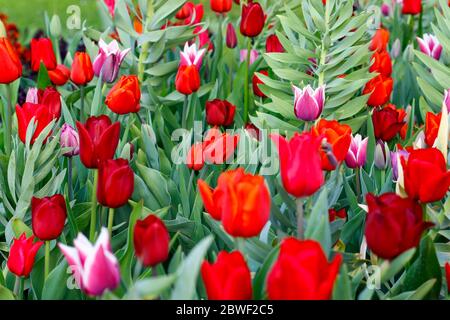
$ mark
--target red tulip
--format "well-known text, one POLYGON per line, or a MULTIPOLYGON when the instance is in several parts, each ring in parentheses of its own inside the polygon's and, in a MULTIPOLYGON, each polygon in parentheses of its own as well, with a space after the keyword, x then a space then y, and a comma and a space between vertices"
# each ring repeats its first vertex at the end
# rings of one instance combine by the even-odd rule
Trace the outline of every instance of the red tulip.
POLYGON ((40 239, 45 241, 57 239, 61 234, 64 228, 65 221, 67 216, 66 211, 66 203, 64 198, 61 194, 57 194, 51 197, 39 198, 33 197, 31 203, 33 233, 40 239))
POLYGON ((402 110, 398 110, 394 105, 390 104, 385 107, 380 109, 375 109, 372 115, 372 122, 373 122, 375 138, 388 142, 392 140, 396 135, 400 133, 405 124, 404 118, 406 117, 406 113, 402 110))
POLYGON ((228 23, 227 27, 226 40, 226 44, 228 48, 232 49, 236 47, 237 45, 237 37, 236 32, 232 23, 228 23))
POLYGON ((191 16, 191 14, 194 9, 194 5, 193 3, 189 1, 190 2, 186 2, 176 14, 175 17, 180 20, 182 20, 186 19, 191 16))
POLYGON ((170 237, 164 222, 155 215, 151 214, 144 219, 137 221, 134 230, 134 235, 133 239, 136 255, 143 265, 147 267, 152 267, 163 262, 168 258, 170 237))
POLYGON ((112 124, 110 118, 105 115, 97 117, 90 117, 84 125, 77 121, 76 125, 79 133, 80 145, 80 158, 83 164, 88 168, 97 168, 100 161, 112 159, 116 150, 119 141, 120 129, 120 123, 118 122, 112 124))
POLYGON ((383 105, 389 101, 393 88, 393 82, 392 78, 388 77, 386 78, 380 75, 378 75, 367 83, 363 90, 363 95, 370 94, 367 104, 374 107, 383 105))
POLYGON ((281 53, 285 51, 277 35, 273 34, 268 37, 266 41, 266 52, 269 53, 281 53))
POLYGON ((37 138, 40 134, 51 122, 55 118, 50 109, 50 105, 41 104, 37 104, 25 102, 21 108, 18 104, 16 107, 16 113, 18 124, 18 132, 20 140, 24 143, 26 143, 26 132, 29 125, 33 117, 36 125, 33 135, 31 139, 31 143, 34 143, 37 138))
POLYGON ((287 141, 284 137, 276 135, 270 136, 278 148, 280 163, 280 168, 283 185, 287 192, 298 198, 307 197, 315 193, 324 183, 324 177, 321 166, 321 158, 320 153, 321 139, 313 136, 309 133, 305 133, 301 134, 295 133, 291 140, 287 141), (299 174, 299 172, 306 172, 309 174, 299 174))
POLYGON ((60 64, 53 70, 48 71, 48 74, 51 81, 53 85, 60 86, 64 86, 62 85, 66 84, 70 77, 70 69, 65 66, 65 65, 60 64))
POLYGON ((202 197, 206 211, 216 220, 221 220, 224 228, 229 234, 235 237, 252 237, 258 235, 269 219, 271 202, 270 194, 262 176, 246 174, 242 168, 223 172, 219 177, 216 189, 212 190, 203 180, 199 179, 198 184, 199 192, 202 197))
POLYGON ((450 172, 447 168, 447 165, 444 157, 439 149, 434 148, 411 150, 410 154, 407 160, 403 157, 401 158, 401 162, 403 169, 405 190, 410 197, 423 203, 433 202, 438 201, 445 197, 450 187, 450 172))
POLYGON ((259 35, 262 31, 264 27, 265 21, 265 15, 260 3, 249 2, 242 6, 241 22, 240 27, 240 31, 242 35, 249 37, 255 37, 259 35))
POLYGON ((336 218, 338 218, 346 220, 347 218, 347 213, 345 209, 346 208, 343 208, 339 210, 334 209, 330 209, 328 210, 329 216, 329 222, 332 222, 336 220, 336 218))
POLYGON ((387 193, 377 197, 371 194, 366 195, 368 210, 366 221, 365 234, 368 246, 376 255, 382 258, 391 260, 405 251, 418 245, 423 231, 434 225, 432 223, 424 222, 423 219, 422 209, 420 205, 411 199, 404 199, 393 193, 387 193))
POLYGON ((336 255, 333 260, 329 263, 319 243, 313 240, 309 240, 301 241, 294 238, 285 238, 281 244, 279 256, 268 275, 267 282, 267 290, 269 299, 274 300, 321 300, 330 299, 332 294, 334 284, 337 277, 342 260, 342 255, 336 255))
POLYGON ((13 82, 22 76, 22 65, 16 51, 15 50, 7 38, 0 38, 0 63, 2 67, 2 72, 0 72, 0 84, 8 84, 13 82))
MULTIPOLYGON (((253 76, 252 81, 253 91, 256 96, 264 98, 267 96, 259 89, 259 87, 260 84, 264 84, 262 80, 258 77, 257 73, 256 72, 253 76)), ((258 73, 268 76, 269 75, 267 70, 260 70, 258 73)))
POLYGON ((43 242, 39 241, 33 244, 34 236, 32 236, 27 239, 24 232, 18 239, 13 239, 13 243, 10 249, 7 265, 10 272, 20 277, 28 277, 32 270, 36 254, 43 242))
POLYGON ((38 97, 38 104, 46 105, 49 109, 50 114, 55 118, 60 118, 61 114, 61 96, 59 92, 54 88, 53 87, 49 87, 44 90, 39 89, 37 93, 38 97))
POLYGON ((94 72, 90 57, 87 53, 83 52, 76 52, 74 58, 72 65, 70 77, 72 81, 77 85, 82 86, 80 85, 85 85, 91 81, 94 76, 94 72))
POLYGON ((426 144, 430 147, 434 147, 433 146, 438 135, 441 120, 442 116, 442 112, 436 115, 430 112, 429 111, 426 115, 425 128, 425 140, 426 144))
POLYGON ((421 13, 422 9, 422 1, 420 0, 403 0, 402 14, 407 14, 416 15, 421 13))
POLYGON ((250 300, 252 297, 252 288, 250 271, 245 261, 243 256, 238 250, 228 254, 226 251, 221 251, 218 255, 215 263, 211 263, 204 261, 201 267, 202 278, 206 289, 209 300, 250 300))
POLYGON ((387 50, 387 45, 389 42, 390 34, 388 30, 383 28, 379 28, 376 32, 372 39, 369 49, 373 51, 383 52, 387 50))
POLYGON ((199 71, 195 65, 190 65, 188 66, 181 66, 178 71, 175 82, 176 90, 182 94, 186 95, 190 95, 195 92, 200 88, 201 81, 199 71))
POLYGON ((31 39, 31 66, 33 71, 35 72, 39 71, 41 62, 44 64, 47 70, 52 70, 56 68, 57 64, 55 54, 53 48, 52 41, 48 38, 42 38, 38 39, 31 39))
POLYGON ((390 77, 392 73, 392 62, 389 53, 386 51, 379 52, 377 51, 372 55, 373 62, 369 70, 371 72, 376 72, 383 76, 384 77, 390 77))
POLYGON ((212 10, 217 13, 225 13, 230 11, 232 7, 232 0, 210 0, 210 5, 212 10))
POLYGON ((230 126, 233 122, 236 108, 237 107, 225 100, 216 99, 211 101, 206 102, 206 120, 209 125, 216 126, 230 126))
POLYGON ((118 208, 126 204, 132 195, 134 188, 134 174, 127 160, 119 158, 114 160, 110 159, 100 162, 98 169, 98 177, 97 198, 98 202, 104 206, 111 208, 118 208))
POLYGON ((141 95, 138 78, 134 75, 130 75, 128 76, 122 76, 120 79, 113 87, 106 98, 105 104, 107 105, 110 110, 118 114, 123 114, 134 113, 139 112, 140 108, 140 101, 141 95))
POLYGON ((352 140, 352 131, 349 125, 339 124, 339 122, 335 120, 328 121, 322 118, 312 129, 313 135, 317 137, 325 137, 327 142, 331 147, 332 156, 334 157, 333 161, 330 160, 330 154, 323 150, 321 151, 322 163, 322 169, 328 171, 334 170, 338 164, 345 160, 352 140))

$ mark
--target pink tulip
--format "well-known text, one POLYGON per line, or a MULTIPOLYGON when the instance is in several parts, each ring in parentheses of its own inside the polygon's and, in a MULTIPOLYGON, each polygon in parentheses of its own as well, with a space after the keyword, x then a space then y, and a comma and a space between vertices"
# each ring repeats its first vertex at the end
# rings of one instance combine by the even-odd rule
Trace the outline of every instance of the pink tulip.
POLYGON ((94 72, 97 77, 102 76, 102 80, 106 82, 111 83, 115 81, 118 75, 120 67, 125 57, 130 51, 131 49, 129 48, 122 51, 120 50, 118 42, 114 40, 107 44, 100 38, 99 45, 99 52, 93 64, 94 72))
POLYGON ((293 89, 295 94, 294 107, 294 111, 297 118, 306 121, 313 121, 319 118, 322 112, 324 107, 325 97, 325 85, 321 86, 315 90, 309 85, 303 89, 293 86, 293 89))
POLYGON ((352 139, 349 150, 345 159, 346 164, 350 168, 357 168, 361 167, 365 165, 367 152, 368 138, 362 139, 361 134, 356 134, 358 135, 352 136, 352 139))
POLYGON ((60 243, 58 245, 68 262, 74 275, 76 281, 82 291, 91 296, 101 296, 107 290, 114 290, 120 284, 120 270, 117 258, 112 253, 108 232, 106 228, 102 228, 100 235, 96 243, 93 246, 84 235, 80 233, 74 241, 74 247, 70 247, 60 243))
MULTIPOLYGON (((253 49, 252 49, 250 53, 250 65, 251 65, 255 62, 259 55, 257 50, 253 49)), ((240 51, 240 61, 241 63, 245 61, 246 61, 248 52, 248 50, 246 49, 240 51)))
POLYGON ((26 97, 26 102, 29 103, 38 104, 39 102, 39 100, 38 89, 33 87, 28 89, 26 97))
POLYGON ((383 15, 384 16, 390 16, 391 12, 391 6, 389 4, 385 3, 384 2, 381 6, 381 12, 383 15))
POLYGON ((184 48, 184 50, 180 52, 180 67, 185 66, 189 66, 193 65, 199 70, 200 70, 202 63, 204 54, 207 51, 204 49, 197 50, 197 45, 195 43, 189 46, 189 45, 186 41, 184 48))
POLYGON ((71 148, 71 151, 64 153, 64 156, 71 157, 79 154, 79 137, 78 133, 73 127, 68 124, 64 124, 62 127, 61 131, 60 140, 60 144, 62 148, 71 148))
POLYGON ((442 46, 439 42, 439 41, 434 35, 428 34, 424 34, 423 39, 418 37, 417 38, 418 44, 419 42, 420 51, 429 56, 437 60, 439 60, 442 52, 442 46))

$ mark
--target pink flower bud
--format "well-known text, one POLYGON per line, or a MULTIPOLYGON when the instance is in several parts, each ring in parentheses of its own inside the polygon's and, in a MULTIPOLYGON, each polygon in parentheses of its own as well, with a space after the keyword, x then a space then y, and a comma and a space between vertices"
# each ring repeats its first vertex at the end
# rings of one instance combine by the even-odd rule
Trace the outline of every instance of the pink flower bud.
POLYGON ((71 157, 79 154, 79 136, 76 130, 68 124, 63 124, 60 139, 60 144, 62 148, 72 148, 71 151, 66 152, 63 156, 71 157))
POLYGON ((346 164, 350 168, 357 168, 361 167, 365 165, 367 152, 368 138, 362 139, 361 134, 356 134, 358 135, 352 136, 352 139, 349 150, 345 159, 346 164))
POLYGON ((297 118, 306 121, 313 121, 319 118, 322 112, 324 107, 325 97, 325 86, 323 85, 315 90, 309 85, 303 89, 293 86, 293 89, 295 94, 294 107, 294 111, 297 118))
POLYGON ((424 34, 423 39, 418 37, 417 36, 417 40, 419 44, 420 51, 436 60, 439 60, 442 52, 442 46, 439 42, 439 41, 434 35, 428 34, 424 34))
MULTIPOLYGON (((255 62, 259 55, 257 50, 253 49, 252 49, 250 53, 250 65, 251 65, 255 62)), ((248 52, 248 50, 246 49, 240 51, 240 61, 241 63, 246 61, 248 52)))
POLYGON ((118 42, 114 40, 107 45, 101 38, 99 44, 99 52, 93 64, 94 73, 98 78, 101 74, 103 81, 110 83, 114 82, 118 76, 120 67, 125 57, 130 50, 129 48, 122 51, 120 50, 118 42))

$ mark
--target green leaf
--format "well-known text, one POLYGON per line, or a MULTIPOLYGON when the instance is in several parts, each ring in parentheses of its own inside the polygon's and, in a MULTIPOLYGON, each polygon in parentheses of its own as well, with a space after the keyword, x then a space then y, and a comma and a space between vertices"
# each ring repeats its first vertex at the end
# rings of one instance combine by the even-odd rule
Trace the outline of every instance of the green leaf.
POLYGON ((332 243, 331 242, 331 235, 329 222, 328 205, 328 195, 327 188, 323 188, 313 207, 307 223, 307 227, 305 231, 305 238, 317 240, 321 244, 326 256, 329 256, 330 251, 332 243))
POLYGON ((52 85, 51 81, 49 77, 48 72, 43 62, 41 61, 39 70, 38 75, 37 84, 37 88, 43 90, 52 85))

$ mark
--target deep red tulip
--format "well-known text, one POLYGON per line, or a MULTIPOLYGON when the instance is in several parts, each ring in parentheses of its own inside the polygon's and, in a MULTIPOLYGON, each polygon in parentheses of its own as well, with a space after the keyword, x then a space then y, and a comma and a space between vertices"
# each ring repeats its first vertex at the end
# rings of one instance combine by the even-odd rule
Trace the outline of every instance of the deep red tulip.
POLYGON ((59 64, 55 69, 48 71, 48 74, 51 81, 53 85, 60 86, 64 86, 62 85, 66 84, 70 77, 70 69, 64 65, 63 64, 59 64))
POLYGON ((450 262, 447 262, 445 265, 445 270, 447 285, 447 290, 450 294, 450 262))
POLYGON ((134 230, 134 236, 133 238, 136 255, 143 265, 147 267, 152 267, 165 261, 168 257, 170 236, 166 227, 162 220, 155 215, 151 214, 144 219, 137 221, 134 230))
POLYGON ((226 44, 228 48, 232 49, 236 47, 237 45, 237 37, 236 32, 232 23, 228 23, 227 27, 226 40, 226 44))
POLYGON ((53 87, 49 87, 44 90, 39 89, 37 94, 38 98, 38 104, 40 104, 48 106, 49 110, 49 111, 53 117, 54 118, 60 118, 61 114, 61 96, 59 92, 54 88, 53 87))
POLYGON ((186 2, 176 14, 175 17, 180 20, 182 20, 186 19, 191 16, 191 14, 194 9, 194 5, 192 2, 188 1, 189 2, 186 2))
POLYGON ((217 13, 225 13, 230 11, 232 7, 232 0, 210 0, 210 5, 212 10, 217 13))
POLYGON ((438 135, 441 120, 442 116, 442 112, 436 115, 430 112, 429 111, 426 115, 425 128, 425 141, 428 147, 433 147, 433 146, 438 135))
POLYGON ((379 108, 375 109, 372 115, 372 120, 374 128, 375 138, 388 142, 394 138, 400 133, 406 122, 405 121, 406 113, 402 110, 398 110, 394 105, 390 104, 380 109, 379 108))
POLYGON ((107 105, 110 110, 118 114, 123 114, 134 113, 139 112, 140 108, 140 101, 141 95, 138 78, 134 75, 130 75, 128 76, 122 76, 120 79, 113 87, 106 98, 105 104, 107 105))
POLYGON ((200 88, 201 82, 199 71, 195 65, 190 65, 188 66, 181 66, 178 71, 175 82, 176 90, 182 94, 186 95, 190 95, 195 92, 200 88))
MULTIPOLYGON (((256 72, 253 76, 252 81, 253 91, 256 96, 264 98, 267 96, 259 89, 259 87, 260 84, 264 84, 262 80, 258 77, 258 76, 256 72)), ((258 73, 260 73, 266 76, 268 76, 269 75, 267 70, 260 70, 258 73)))
POLYGON ((265 15, 260 3, 249 2, 242 6, 241 20, 240 29, 241 34, 248 37, 255 37, 259 35, 262 31, 264 27, 265 21, 265 15))
POLYGON ((241 252, 235 251, 231 253, 227 253, 226 251, 221 251, 218 255, 215 263, 211 263, 204 261, 201 268, 201 274, 207 293, 209 300, 250 300, 252 297, 252 288, 250 271, 241 252))
POLYGON ((338 121, 334 120, 329 121, 322 118, 312 129, 313 135, 317 137, 324 137, 331 148, 332 156, 335 158, 331 162, 329 152, 323 150, 321 151, 322 163, 322 169, 328 171, 334 170, 338 164, 345 160, 352 140, 352 131, 350 126, 344 124, 340 124, 338 121))
POLYGON ((106 207, 113 208, 118 208, 126 204, 130 198, 134 190, 134 174, 127 160, 120 158, 113 160, 111 159, 100 162, 98 169, 98 176, 97 199, 99 203, 106 207))
POLYGON ((225 100, 216 99, 211 101, 206 102, 206 120, 209 125, 216 126, 228 126, 232 124, 234 120, 236 106, 225 100))
POLYGON ((16 275, 20 277, 28 277, 32 270, 36 254, 43 242, 39 241, 33 244, 34 236, 30 236, 27 240, 25 233, 24 233, 17 239, 13 239, 13 243, 11 246, 8 259, 7 264, 9 271, 16 275))
POLYGON ((277 135, 270 136, 278 148, 280 163, 280 169, 283 185, 287 192, 298 198, 307 197, 315 193, 324 183, 324 177, 321 166, 322 166, 320 153, 321 139, 316 137, 309 133, 305 133, 301 134, 295 133, 291 140, 287 141, 284 137, 277 135), (299 174, 299 172, 306 172, 309 174, 299 174))
POLYGON ((119 141, 120 129, 120 123, 118 122, 112 124, 110 118, 104 114, 98 117, 90 117, 84 125, 77 121, 76 125, 79 133, 80 145, 80 158, 83 164, 88 168, 97 168, 100 161, 112 159, 116 150, 119 141))
POLYGON ((235 237, 252 237, 258 235, 269 219, 271 203, 271 197, 263 177, 258 175, 246 174, 242 168, 223 172, 219 177, 216 189, 211 189, 207 183, 200 179, 198 181, 198 187, 206 210, 215 220, 221 220, 224 228, 229 234, 235 237))
POLYGON ((33 197, 31 202, 32 222, 32 227, 34 235, 40 239, 45 241, 57 239, 62 233, 67 215, 66 210, 66 203, 64 198, 61 194, 57 194, 51 197, 39 198, 33 197))
POLYGON ((368 246, 376 255, 382 258, 391 260, 405 251, 418 245, 423 231, 432 226, 434 224, 423 221, 422 207, 410 198, 404 199, 393 193, 387 193, 378 197, 371 194, 366 195, 368 210, 366 221, 365 234, 368 246))
POLYGON ((281 244, 279 256, 268 275, 267 282, 267 290, 269 299, 274 300, 323 300, 330 299, 332 294, 334 284, 337 277, 342 260, 342 255, 336 255, 329 264, 320 244, 313 240, 309 240, 301 241, 294 238, 285 238, 281 244))
POLYGON ((266 52, 269 53, 281 53, 285 51, 277 35, 273 34, 274 35, 270 35, 266 40, 266 52))
POLYGON ((31 40, 31 66, 33 71, 35 72, 39 71, 41 62, 44 64, 47 70, 51 70, 55 69, 57 65, 56 58, 53 48, 52 42, 49 38, 45 38, 35 39, 35 38, 31 40))
POLYGON ((422 0, 403 0, 402 13, 402 14, 406 14, 415 15, 420 14, 422 10, 422 0))
POLYGON ((363 90, 363 95, 370 94, 367 104, 374 107, 383 105, 389 101, 393 88, 393 82, 392 78, 388 77, 386 78, 380 75, 378 75, 367 83, 363 90))
POLYGON ((80 86, 88 83, 92 80, 94 76, 94 72, 90 57, 87 53, 83 52, 76 52, 74 58, 72 65, 71 71, 70 78, 75 84, 80 86))
POLYGON ((16 51, 13 47, 10 42, 7 38, 0 38, 0 63, 2 67, 2 72, 0 72, 0 84, 8 84, 13 82, 17 79, 21 77, 22 73, 22 65, 16 51))
POLYGON ((407 160, 402 156, 401 161, 403 169, 405 190, 410 197, 423 203, 426 203, 438 201, 445 197, 450 187, 450 172, 447 168, 447 165, 444 157, 439 149, 433 148, 412 150, 407 160))

